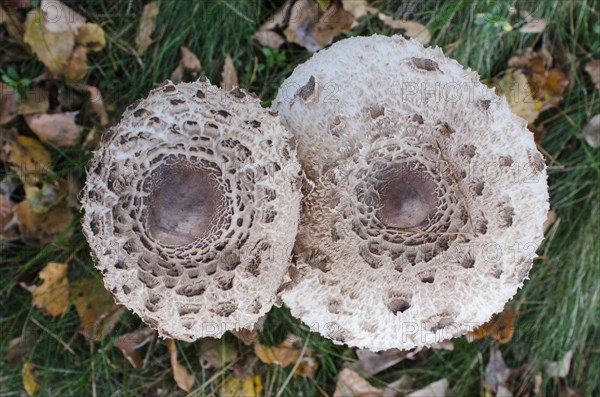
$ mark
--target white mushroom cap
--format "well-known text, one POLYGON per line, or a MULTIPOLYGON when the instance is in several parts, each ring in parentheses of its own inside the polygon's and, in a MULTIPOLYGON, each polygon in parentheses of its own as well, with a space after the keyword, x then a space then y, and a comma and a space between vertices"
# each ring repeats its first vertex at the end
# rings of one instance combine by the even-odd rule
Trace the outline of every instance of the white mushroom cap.
POLYGON ((283 85, 273 106, 298 140, 298 156, 311 180, 302 204, 302 217, 295 248, 296 264, 291 283, 287 283, 280 296, 291 312, 315 330, 339 343, 374 350, 425 346, 465 333, 497 314, 517 291, 528 274, 535 251, 543 239, 542 226, 549 208, 545 164, 524 121, 509 110, 507 102, 479 82, 478 75, 443 55, 441 49, 424 48, 417 42, 399 37, 370 36, 343 40, 320 52, 295 70, 283 85))
POLYGON ((167 82, 128 108, 119 124, 103 136, 100 147, 88 165, 87 183, 80 196, 85 213, 83 228, 97 266, 103 272, 105 287, 114 294, 116 300, 131 309, 162 335, 189 341, 205 336, 220 337, 225 331, 251 327, 273 306, 276 290, 289 267, 289 257, 297 229, 300 198, 299 168, 296 163, 294 138, 279 124, 275 115, 260 107, 259 100, 236 88, 229 92, 224 92, 205 81, 177 85, 167 82))

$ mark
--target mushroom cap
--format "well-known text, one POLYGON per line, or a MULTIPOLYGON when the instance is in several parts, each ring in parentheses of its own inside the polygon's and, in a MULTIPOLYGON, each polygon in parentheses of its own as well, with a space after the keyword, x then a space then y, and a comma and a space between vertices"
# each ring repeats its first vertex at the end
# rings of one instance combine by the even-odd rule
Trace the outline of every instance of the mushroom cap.
POLYGON ((294 253, 296 262, 280 295, 293 314, 315 330, 337 342, 375 351, 393 348, 409 349, 461 335, 490 319, 520 289, 531 267, 535 251, 543 239, 542 226, 549 208, 545 164, 524 121, 509 110, 506 100, 479 82, 478 75, 443 55, 439 48, 423 48, 418 42, 400 37, 373 36, 344 39, 300 65, 282 86, 273 105, 285 125, 298 139, 298 158, 310 178, 302 204, 302 214, 294 253))
POLYGON ((300 172, 296 160, 294 139, 280 124, 274 114, 261 107, 258 99, 237 88, 225 93, 202 78, 199 82, 174 85, 169 81, 129 107, 118 125, 103 135, 100 146, 87 166, 87 182, 80 196, 85 213, 82 223, 97 268, 102 271, 106 288, 112 292, 117 302, 131 309, 163 336, 189 341, 205 336, 218 337, 228 330, 251 328, 259 318, 269 311, 276 298, 276 290, 289 267, 289 258, 297 230, 300 199, 300 172))

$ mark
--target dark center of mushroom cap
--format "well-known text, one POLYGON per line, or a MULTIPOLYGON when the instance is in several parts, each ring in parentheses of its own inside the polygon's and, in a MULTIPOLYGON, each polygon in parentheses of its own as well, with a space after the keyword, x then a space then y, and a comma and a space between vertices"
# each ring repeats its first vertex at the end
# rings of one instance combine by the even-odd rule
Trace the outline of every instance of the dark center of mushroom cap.
POLYGON ((406 229, 426 224, 428 218, 434 214, 437 204, 436 189, 436 185, 429 174, 420 170, 410 170, 402 169, 394 172, 379 191, 379 204, 378 217, 387 227, 406 229))
POLYGON ((211 171, 183 163, 168 165, 162 165, 154 172, 152 177, 158 179, 154 183, 155 187, 150 198, 147 223, 151 237, 164 244, 175 246, 189 244, 209 232, 214 219, 218 214, 220 204, 223 198, 223 194, 211 171))

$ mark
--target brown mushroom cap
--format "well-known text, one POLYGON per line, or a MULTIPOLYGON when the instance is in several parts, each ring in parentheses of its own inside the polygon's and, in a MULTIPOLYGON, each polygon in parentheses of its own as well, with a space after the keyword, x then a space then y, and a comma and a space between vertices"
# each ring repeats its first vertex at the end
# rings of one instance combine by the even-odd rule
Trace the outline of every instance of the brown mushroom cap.
POLYGON ((509 110, 506 100, 480 83, 477 74, 443 55, 440 49, 424 48, 417 42, 399 37, 370 36, 342 40, 298 67, 282 86, 272 107, 280 112, 281 120, 298 139, 298 157, 310 179, 302 205, 302 216, 294 253, 296 262, 292 280, 280 294, 283 301, 306 325, 337 342, 373 350, 425 346, 465 333, 497 313, 517 291, 529 273, 535 251, 543 239, 542 226, 549 208, 545 164, 524 121, 509 110))
POLYGON ((175 85, 167 82, 127 109, 118 125, 105 134, 87 169, 87 181, 81 196, 84 211, 83 228, 97 266, 103 273, 105 286, 114 294, 116 300, 131 309, 162 335, 189 341, 205 336, 218 337, 228 330, 250 327, 270 309, 275 299, 275 293, 289 265, 289 257, 296 233, 299 211, 299 168, 296 163, 294 140, 273 115, 261 107, 258 100, 238 88, 225 93, 207 81, 175 85))

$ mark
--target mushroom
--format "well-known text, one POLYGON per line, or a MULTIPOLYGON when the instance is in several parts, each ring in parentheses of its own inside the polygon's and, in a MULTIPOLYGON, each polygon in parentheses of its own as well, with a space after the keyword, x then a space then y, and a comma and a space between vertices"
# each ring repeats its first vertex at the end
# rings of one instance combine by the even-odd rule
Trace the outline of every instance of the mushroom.
POLYGON ((300 197, 299 168, 296 164, 294 139, 280 124, 273 113, 260 107, 259 100, 237 88, 225 93, 202 78, 198 82, 175 85, 168 81, 151 92, 147 98, 136 102, 127 109, 118 125, 103 135, 99 146, 87 168, 87 182, 80 196, 85 213, 82 224, 97 268, 103 273, 104 283, 118 302, 132 310, 163 336, 189 341, 206 336, 219 337, 226 331, 252 327, 259 318, 269 311, 276 298, 276 289, 286 273, 298 223, 300 197))
POLYGON ((542 226, 549 208, 545 164, 524 121, 509 110, 507 101, 479 82, 478 75, 443 55, 439 48, 425 48, 412 39, 377 36, 344 39, 298 66, 282 86, 272 107, 280 112, 281 121, 298 139, 298 157, 308 177, 294 253, 295 259, 291 280, 284 284, 279 296, 295 316, 333 341, 376 351, 393 348, 408 349, 431 344, 464 334, 491 319, 521 287, 531 267, 535 251, 543 239, 542 226))

